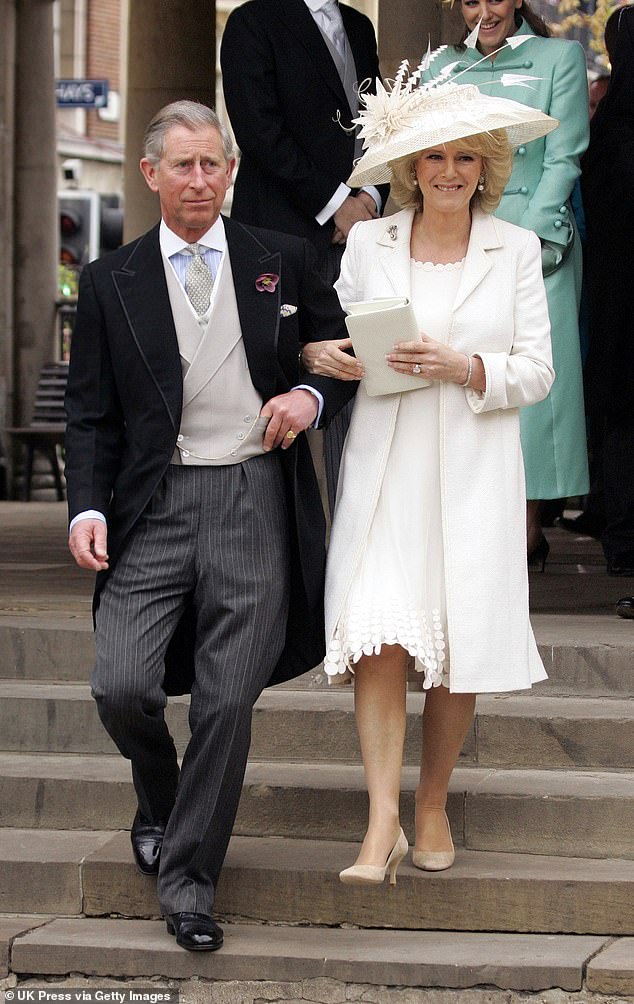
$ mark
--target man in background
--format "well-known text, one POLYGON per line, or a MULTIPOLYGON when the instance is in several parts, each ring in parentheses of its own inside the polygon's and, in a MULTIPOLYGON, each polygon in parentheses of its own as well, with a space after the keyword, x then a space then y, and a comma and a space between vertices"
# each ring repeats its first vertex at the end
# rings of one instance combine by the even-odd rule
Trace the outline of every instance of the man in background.
MULTIPOLYGON (((361 142, 351 121, 358 115, 358 86, 374 91, 380 73, 374 29, 368 18, 350 6, 331 0, 251 0, 234 9, 227 21, 220 49, 225 103, 241 154, 230 215, 243 222, 273 228, 308 238, 317 249, 320 273, 328 285, 336 282, 348 233, 355 222, 380 216, 390 187, 352 189, 346 184, 355 160, 361 156, 361 142)), ((349 409, 342 410, 325 434, 325 464, 330 507, 334 505, 340 458, 349 419, 349 409)), ((347 341, 322 348, 338 357, 335 364, 347 366, 353 361, 341 355, 351 344, 347 341)))
POLYGON ((231 12, 222 38, 221 63, 226 106, 242 157, 234 189, 232 216, 242 222, 269 227, 309 238, 317 249, 324 278, 335 281, 347 234, 355 222, 376 217, 382 210, 386 189, 367 188, 351 190, 345 183, 361 150, 352 121, 358 113, 358 86, 365 83, 373 91, 379 68, 374 28, 368 18, 351 7, 328 0, 250 0, 231 12))

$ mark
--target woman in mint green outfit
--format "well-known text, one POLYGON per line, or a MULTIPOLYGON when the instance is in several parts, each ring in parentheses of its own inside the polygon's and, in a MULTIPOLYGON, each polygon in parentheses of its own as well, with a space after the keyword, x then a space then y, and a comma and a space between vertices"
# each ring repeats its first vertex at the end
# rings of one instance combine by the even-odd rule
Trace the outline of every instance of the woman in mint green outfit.
POLYGON ((548 37, 548 28, 523 0, 458 0, 468 33, 481 21, 476 49, 454 46, 443 47, 434 54, 426 79, 435 78, 443 67, 455 62, 450 77, 460 74, 459 83, 475 83, 486 93, 501 95, 539 109, 560 121, 559 129, 515 151, 513 171, 496 216, 536 232, 542 243, 542 254, 552 333, 553 361, 556 377, 548 398, 521 411, 521 437, 527 483, 527 543, 529 558, 543 565, 548 549, 540 524, 540 501, 584 494, 588 491, 586 438, 578 322, 578 312, 581 282, 581 247, 577 235, 565 261, 550 275, 547 270, 560 258, 575 227, 569 199, 580 170, 579 159, 589 143, 589 122, 585 55, 579 43, 548 37), (497 52, 507 38, 516 35, 531 36, 524 44, 497 52), (532 79, 501 86, 504 73, 532 79))

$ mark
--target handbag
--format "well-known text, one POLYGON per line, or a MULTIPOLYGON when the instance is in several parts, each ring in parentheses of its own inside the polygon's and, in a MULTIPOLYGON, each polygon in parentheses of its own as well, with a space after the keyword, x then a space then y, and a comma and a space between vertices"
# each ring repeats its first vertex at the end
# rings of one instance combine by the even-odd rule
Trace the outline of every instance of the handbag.
POLYGON ((565 243, 555 242, 540 237, 541 251, 542 275, 545 278, 555 273, 565 263, 571 252, 575 242, 575 229, 571 222, 567 222, 563 224, 567 229, 565 243))

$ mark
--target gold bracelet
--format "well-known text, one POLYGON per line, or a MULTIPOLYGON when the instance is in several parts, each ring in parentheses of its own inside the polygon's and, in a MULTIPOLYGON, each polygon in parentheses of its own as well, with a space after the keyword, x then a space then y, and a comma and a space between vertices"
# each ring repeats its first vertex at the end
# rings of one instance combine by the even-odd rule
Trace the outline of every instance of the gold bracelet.
POLYGON ((461 387, 469 387, 472 376, 473 371, 473 367, 472 356, 470 355, 466 358, 468 358, 468 373, 465 382, 460 384, 461 387))

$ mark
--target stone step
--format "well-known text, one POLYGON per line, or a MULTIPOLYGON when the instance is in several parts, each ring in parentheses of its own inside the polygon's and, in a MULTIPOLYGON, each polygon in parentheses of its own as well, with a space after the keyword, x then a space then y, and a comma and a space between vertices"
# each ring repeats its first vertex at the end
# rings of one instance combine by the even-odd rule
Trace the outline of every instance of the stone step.
MULTIPOLYGON (((634 858, 634 772, 549 771, 466 768, 458 767, 451 780, 448 811, 455 843, 471 849, 594 858, 634 858)), ((128 764, 120 757, 0 753, 0 826, 45 829, 76 829, 129 828, 136 806, 128 764)), ((249 763, 235 829, 236 834, 323 840, 362 841, 367 821, 367 798, 361 766, 338 764, 249 763)), ((418 778, 417 767, 403 768, 402 820, 408 837, 413 843, 414 793, 418 778)))
MULTIPOLYGON (((531 618, 540 652, 550 679, 539 685, 539 690, 572 695, 599 694, 610 696, 634 696, 634 649, 632 642, 631 624, 615 615, 611 606, 609 614, 585 614, 578 616, 569 614, 532 613, 531 618)), ((629 590, 617 584, 614 593, 614 600, 629 590)), ((570 584, 574 591, 574 578, 570 584)))
MULTIPOLYGON (((270 981, 279 989, 274 998, 344 1001, 346 984, 405 987, 437 987, 463 989, 481 986, 528 992, 557 988, 569 991, 582 990, 585 974, 602 974, 599 989, 615 976, 614 949, 626 950, 629 939, 620 939, 610 945, 606 937, 561 935, 359 930, 223 924, 225 941, 218 954, 183 952, 166 933, 163 921, 59 918, 36 926, 36 918, 23 918, 12 926, 16 936, 11 947, 10 968, 19 977, 63 977, 68 973, 127 979, 161 976, 171 980, 200 980, 197 998, 202 1000, 207 980, 231 983, 219 999, 247 1001, 266 998, 261 986, 270 981), (280 984, 301 984, 295 992, 280 993, 280 984), (241 993, 236 981, 248 981, 252 984, 241 993), (312 986, 314 991, 305 996, 303 991, 312 986)), ((634 987, 634 964, 619 967, 620 985, 625 986, 624 973, 634 987)))
POLYGON ((112 833, 103 831, 7 829, 0 829, 0 913, 80 914, 82 910, 83 898, 81 882, 81 865, 91 853, 112 840, 112 833))
MULTIPOLYGON (((634 701, 616 698, 538 696, 530 695, 479 696, 476 719, 463 748, 461 762, 482 766, 608 768, 634 769, 634 701)), ((353 696, 350 688, 313 691, 266 690, 255 707, 251 756, 258 759, 359 762, 359 748, 353 709, 353 696)), ((106 754, 116 751, 101 724, 88 685, 31 681, 0 681, 0 740, 5 751, 106 754)), ((408 715, 404 762, 412 764, 419 763, 423 694, 408 694, 408 715)), ((184 751, 189 735, 187 698, 172 698, 166 715, 180 754, 184 751)))
MULTIPOLYGON (((585 858, 613 858, 634 859, 634 773, 458 768, 454 771, 450 784, 448 813, 455 842, 468 849, 585 858)), ((362 841, 367 825, 368 803, 362 766, 326 764, 298 765, 251 762, 248 769, 234 832, 248 836, 272 835, 294 839, 362 841)), ((408 839, 414 843, 414 796, 419 774, 418 768, 405 766, 402 773, 401 815, 408 839)))
POLYGON ((112 829, 129 828, 136 810, 136 799, 131 780, 130 764, 123 757, 68 754, 32 754, 0 753, 0 827, 58 830, 102 830, 105 824, 112 829))
MULTIPOLYGON (((458 849, 455 866, 442 873, 422 873, 407 861, 399 867, 397 887, 343 886, 337 873, 356 859, 358 843, 235 836, 231 842, 217 893, 216 907, 219 917, 243 922, 401 929, 630 936, 634 934, 634 862, 617 859, 596 860, 458 849)), ((81 833, 68 831, 0 829, 0 913, 48 913, 99 917, 118 916, 148 920, 160 914, 154 881, 139 874, 133 864, 128 833, 81 833)))
MULTIPOLYGON (((634 699, 540 696, 532 693, 525 695, 478 696, 475 723, 463 747, 461 762, 483 766, 598 767, 634 769, 634 699)), ((354 717, 353 696, 349 687, 313 692, 265 691, 255 707, 251 757, 266 759, 322 760, 348 762, 359 760, 359 745, 354 717)), ((424 694, 412 692, 407 699, 408 717, 403 761, 413 764, 420 762, 421 727, 420 718, 424 702, 424 694)))
MULTIPOLYGON (((220 917, 254 922, 443 930, 634 935, 634 862, 612 859, 589 862, 585 859, 463 850, 459 847, 454 867, 442 873, 424 873, 407 862, 400 866, 397 887, 343 886, 338 879, 339 870, 355 861, 360 845, 343 842, 292 840, 276 837, 257 838, 236 836, 232 839, 218 888, 216 907, 220 917)), ((158 912, 154 883, 138 874, 132 862, 128 833, 122 832, 97 848, 82 864, 83 912, 93 917, 120 914, 131 918, 156 916, 158 912)))
POLYGON ((14 916, 8 917, 0 917, 0 981, 9 975, 11 962, 11 950, 14 940, 27 932, 34 931, 39 927, 56 918, 44 915, 14 916))
MULTIPOLYGON (((88 684, 21 681, 0 681, 0 743, 5 751, 107 754, 116 753, 116 747, 101 725, 88 684)), ((189 734, 187 721, 188 699, 176 698, 169 703, 168 718, 180 752, 185 748, 189 734)))
MULTIPOLYGON (((634 696, 634 648, 631 643, 631 624, 616 617, 603 614, 565 614, 533 613, 532 619, 541 654, 550 678, 539 686, 539 693, 558 693, 574 695, 634 696)), ((94 646, 88 602, 85 613, 39 612, 35 607, 23 613, 12 614, 5 606, 0 615, 0 679, 27 680, 62 680, 72 682, 87 682, 94 662, 94 646)), ((318 669, 286 685, 282 689, 309 690, 323 687, 325 683, 323 671, 318 669)))
POLYGON ((0 679, 25 680, 62 681, 88 683, 94 661, 94 638, 90 616, 84 616, 35 612, 13 617, 5 613, 0 613, 0 679))

